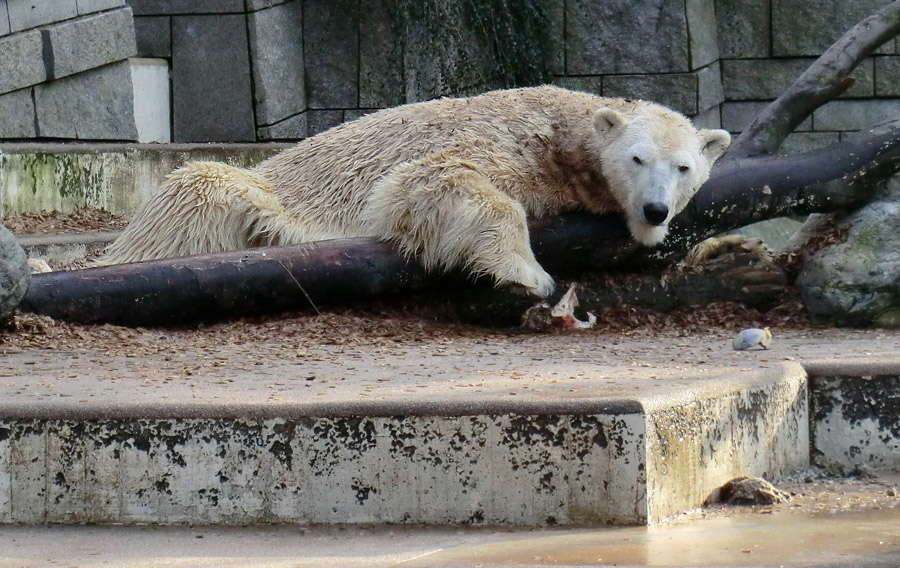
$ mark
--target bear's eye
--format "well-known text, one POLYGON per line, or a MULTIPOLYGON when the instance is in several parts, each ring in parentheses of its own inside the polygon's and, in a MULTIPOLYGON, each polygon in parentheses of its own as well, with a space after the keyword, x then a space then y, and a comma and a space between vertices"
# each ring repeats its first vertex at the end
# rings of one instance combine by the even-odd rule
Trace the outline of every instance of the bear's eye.
POLYGON ((688 167, 690 166, 682 165, 678 167, 679 172, 684 173, 688 172, 690 168, 688 167))
POLYGON ((633 156, 633 160, 636 164, 641 165, 643 165, 643 161, 638 157, 637 156, 633 156))

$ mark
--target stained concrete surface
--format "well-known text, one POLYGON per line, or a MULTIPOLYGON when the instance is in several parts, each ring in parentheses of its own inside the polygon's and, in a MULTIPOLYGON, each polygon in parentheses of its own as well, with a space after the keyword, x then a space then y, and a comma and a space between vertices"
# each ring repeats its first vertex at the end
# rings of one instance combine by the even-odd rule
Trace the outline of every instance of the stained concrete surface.
MULTIPOLYGON (((431 507, 414 507, 420 496, 449 486, 432 472, 454 473, 453 451, 428 453, 430 432, 465 456, 469 446, 452 447, 461 422, 427 417, 485 416, 498 435, 484 441, 498 464, 512 468, 507 476, 489 464, 473 493, 473 510, 428 522, 531 524, 585 520, 570 514, 584 505, 556 480, 572 480, 573 471, 554 470, 550 514, 535 505, 549 469, 590 455, 557 440, 555 427, 572 435, 581 431, 557 420, 543 443, 507 436, 511 444, 500 444, 512 416, 528 416, 526 432, 543 433, 546 418, 557 415, 647 416, 625 429, 639 441, 626 459, 637 468, 630 479, 604 467, 604 483, 627 483, 634 493, 588 484, 592 491, 617 496, 641 509, 630 520, 591 507, 592 514, 617 523, 655 521, 699 504, 716 486, 741 473, 776 477, 808 464, 806 389, 801 363, 839 358, 863 365, 900 359, 900 331, 777 330, 769 351, 737 352, 731 349, 731 334, 720 329, 683 336, 664 332, 627 337, 616 333, 508 334, 432 327, 428 333, 377 329, 384 321, 322 316, 184 330, 131 330, 106 326, 51 329, 61 335, 33 344, 11 345, 0 358, 0 411, 8 437, 1 444, 0 509, 7 511, 6 522, 156 522, 160 523, 289 521, 304 522, 416 522, 427 517, 395 517, 397 488, 405 488, 411 516, 440 505, 459 509, 461 499, 433 500, 431 507), (361 461, 342 451, 340 442, 324 452, 315 435, 319 422, 372 423, 373 442, 362 449, 383 448, 361 461), (307 477, 291 469, 283 484, 268 481, 274 462, 289 448, 304 465, 333 456, 342 464, 323 477, 307 477), (228 420, 255 422, 272 437, 250 435, 245 448, 229 429, 228 420), (295 491, 283 503, 288 516, 258 516, 282 501, 268 499, 281 490, 295 491), (491 518, 476 514, 484 505, 503 504, 509 509, 491 518), (363 326, 310 333, 321 322, 363 326), (411 424, 395 438, 389 431, 396 415, 411 424), (285 437, 284 424, 310 432, 305 438, 285 437), (97 438, 94 433, 127 426, 115 436, 97 438), (410 471, 404 459, 417 468, 413 477, 389 473, 410 471), (330 503, 321 514, 308 515, 322 506, 311 497, 330 503), (296 477, 320 483, 305 489, 296 477), (294 493, 310 507, 294 507, 294 493), (246 517, 227 512, 236 503, 246 517), (393 444, 408 434, 414 442, 393 444), (520 520, 513 509, 530 512, 520 520), (198 435, 180 436, 197 426, 198 435), (494 494, 491 486, 511 490, 494 494)), ((604 433, 616 432, 611 421, 604 433)))
MULTIPOLYGON (((377 339, 350 330, 338 341, 310 342, 279 323, 227 327, 227 332, 107 329, 111 339, 69 349, 15 349, 0 358, 0 410, 6 439, 0 442, 0 518, 6 522, 221 522, 236 524, 261 521, 544 524, 597 522, 638 523, 655 521, 699 504, 716 486, 739 474, 778 476, 809 464, 805 376, 797 360, 841 356, 863 362, 883 361, 900 353, 900 332, 784 331, 770 351, 736 352, 722 333, 626 338, 612 334, 515 335, 468 333, 423 341, 415 335, 377 339), (452 494, 470 499, 439 498, 458 478, 475 480, 452 494), (581 465, 607 451, 614 455, 601 467, 581 465), (323 425, 334 424, 341 433, 332 441, 322 439, 323 425), (602 475, 594 483, 574 482, 594 470, 602 475), (597 451, 580 447, 581 440, 600 440, 597 451), (595 493, 613 498, 609 507, 589 497, 595 493), (273 334, 259 334, 260 326, 273 325, 273 334), (324 475, 303 475, 305 466, 324 475), (440 417, 471 416, 468 422, 440 417), (460 432, 467 442, 454 445, 460 432), (489 447, 488 461, 478 458, 489 447)), ((98 334, 102 328, 74 332, 98 334)))
POLYGON ((896 371, 880 376, 874 369, 858 375, 818 376, 812 377, 811 394, 812 435, 816 452, 815 461, 825 467, 837 470, 850 471, 858 467, 886 471, 900 471, 900 379, 896 371))
MULTIPOLYGON (((465 368, 443 368, 439 357, 432 382, 408 382, 415 374, 395 360, 388 371, 394 389, 403 385, 424 386, 398 395, 386 387, 367 401, 358 391, 372 376, 373 365, 337 377, 336 384, 348 383, 347 393, 303 401, 303 390, 285 403, 265 399, 234 402, 175 400, 168 402, 140 400, 133 387, 94 397, 98 371, 115 356, 89 359, 85 375, 78 374, 80 360, 62 368, 52 366, 52 357, 23 363, 28 377, 9 371, 9 384, 33 382, 50 369, 63 370, 66 377, 46 383, 53 395, 74 385, 80 389, 61 399, 23 396, 13 391, 0 409, 0 522, 213 523, 293 522, 304 523, 366 522, 525 525, 641 524, 675 514, 700 503, 714 488, 738 472, 775 477, 808 465, 808 455, 795 449, 808 446, 808 417, 802 368, 779 364, 768 372, 732 373, 667 389, 647 383, 643 392, 635 392, 638 376, 618 388, 584 378, 580 389, 553 379, 512 386, 526 377, 511 376, 487 389, 453 388, 453 380, 478 370, 471 359, 465 368)), ((269 382, 260 390, 258 372, 242 371, 223 384, 249 396, 271 391, 269 382)), ((143 379, 157 371, 148 358, 133 358, 138 367, 117 375, 143 379)), ((281 368, 281 384, 303 385, 309 381, 281 368)), ((163 392, 179 389, 168 376, 162 382, 163 392)))

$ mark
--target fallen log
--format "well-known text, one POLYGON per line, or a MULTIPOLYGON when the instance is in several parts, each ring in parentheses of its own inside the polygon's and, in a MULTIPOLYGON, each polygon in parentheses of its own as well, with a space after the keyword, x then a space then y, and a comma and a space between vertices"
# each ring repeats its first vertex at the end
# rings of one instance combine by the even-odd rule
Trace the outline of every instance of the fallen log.
MULTIPOLYGON (((171 325, 282 312, 387 296, 401 292, 412 292, 440 282, 457 288, 465 284, 465 277, 458 273, 445 274, 428 273, 416 262, 399 255, 391 245, 371 239, 358 238, 324 241, 287 246, 262 248, 33 275, 31 284, 18 309, 45 315, 61 320, 86 324, 105 323, 129 326, 171 325)), ((535 221, 536 252, 549 266, 560 269, 570 262, 584 263, 588 257, 604 265, 616 264, 636 249, 623 222, 615 217, 604 223, 588 215, 574 215, 535 221), (604 250, 617 252, 601 258, 594 249, 598 242, 604 250)))
POLYGON ((389 245, 365 239, 325 241, 291 246, 256 249, 33 275, 32 282, 19 308, 24 311, 47 315, 56 319, 87 324, 106 323, 128 326, 152 326, 216 320, 302 309, 353 299, 366 299, 419 288, 435 278, 414 262, 397 255, 389 245))
MULTIPOLYGON (((411 292, 443 286, 459 300, 462 315, 471 322, 492 325, 517 325, 534 298, 468 285, 462 273, 439 274, 426 272, 417 262, 399 256, 390 245, 371 239, 344 239, 289 246, 263 248, 34 275, 19 309, 66 321, 89 324, 106 323, 128 326, 172 325, 292 311, 411 292), (460 289, 467 287, 470 292, 460 297, 460 289)), ((637 249, 620 218, 599 219, 585 214, 537 220, 533 225, 533 245, 539 260, 554 272, 579 274, 588 285, 581 293, 581 307, 588 310, 619 303, 637 302, 649 309, 667 310, 704 301, 733 300, 760 306, 772 304, 785 293, 786 279, 769 264, 749 256, 701 273, 674 273, 664 288, 658 274, 625 275, 618 278, 584 276, 586 265, 595 271, 627 261, 637 249)))

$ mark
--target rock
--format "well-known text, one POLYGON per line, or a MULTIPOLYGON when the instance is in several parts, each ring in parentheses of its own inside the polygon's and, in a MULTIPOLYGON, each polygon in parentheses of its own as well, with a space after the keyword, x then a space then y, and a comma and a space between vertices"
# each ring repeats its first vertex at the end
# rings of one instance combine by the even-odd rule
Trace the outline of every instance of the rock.
POLYGON ((499 0, 491 2, 472 2, 468 0, 450 0, 436 3, 417 0, 396 0, 394 29, 399 31, 404 83, 404 98, 408 101, 427 100, 449 95, 472 94, 497 88, 544 84, 552 78, 551 70, 563 71, 561 58, 564 12, 547 0, 499 0))
POLYGON ((772 34, 771 41, 772 56, 778 57, 804 55, 817 56, 823 52, 851 26, 882 7, 888 2, 884 0, 856 0, 852 2, 841 0, 806 0, 800 3, 793 0, 772 0, 770 9, 772 34))
POLYGON ((27 88, 0 95, 0 139, 19 138, 28 138, 35 137, 37 133, 35 128, 34 113, 34 101, 32 97, 32 89, 27 88))
POLYGON ((125 6, 126 4, 125 0, 76 0, 78 14, 80 15, 112 9, 125 6))
POLYGON ((0 321, 4 321, 9 318, 25 294, 29 286, 31 277, 31 271, 28 265, 25 253, 12 233, 5 227, 0 224, 0 321))
MULTIPOLYGON (((688 16, 684 3, 659 0, 650 0, 643 2, 598 2, 591 0, 575 0, 566 3, 567 39, 567 73, 576 75, 690 72, 690 45, 688 29, 688 16), (640 41, 632 41, 639 36, 640 41)), ((700 31, 701 23, 695 21, 696 27, 692 32, 701 36, 706 30, 700 31)))
POLYGON ((75 17, 78 13, 76 0, 60 0, 55 2, 29 2, 21 1, 7 2, 10 32, 16 32, 75 17))
POLYGON ((305 85, 308 96, 308 106, 313 109, 335 109, 356 107, 358 102, 359 69, 357 57, 347 57, 358 52, 359 46, 358 41, 359 13, 358 4, 351 0, 307 0, 303 4, 302 23, 303 43, 300 48, 305 64, 305 85))
POLYGON ((124 60, 136 54, 136 45, 133 16, 129 7, 95 14, 52 25, 41 31, 49 40, 53 55, 52 76, 47 79, 60 78, 124 60))
POLYGON ((732 234, 736 234, 748 238, 755 238, 760 240, 772 251, 779 253, 783 250, 787 243, 797 232, 803 225, 803 223, 794 219, 786 217, 780 217, 758 222, 741 228, 732 232, 732 234))
POLYGON ((0 53, 5 54, 0 60, 0 94, 16 90, 39 83, 47 79, 47 73, 42 57, 43 50, 41 35, 39 31, 30 31, 0 38, 0 53))
POLYGON ((759 58, 769 57, 769 47, 771 43, 771 17, 770 0, 716 0, 715 4, 718 32, 718 39, 721 56, 728 59, 759 58))
POLYGON ((172 54, 171 25, 171 18, 167 16, 145 16, 134 18, 134 24, 137 53, 138 57, 161 58, 171 58, 172 54))
POLYGON ((378 108, 397 106, 406 102, 404 95, 403 52, 400 36, 400 27, 394 24, 396 0, 368 0, 367 5, 366 24, 360 26, 359 37, 359 103, 361 107, 378 108))
POLYGON ((704 503, 706 506, 718 504, 739 506, 770 505, 790 500, 790 494, 776 488, 770 483, 764 479, 748 476, 740 476, 729 481, 722 486, 714 490, 704 503))
POLYGON ((695 73, 683 73, 681 74, 651 74, 629 75, 615 75, 603 78, 603 96, 657 101, 673 109, 688 115, 697 114, 697 79, 695 73))
POLYGON ((878 198, 844 220, 849 226, 846 240, 823 248, 805 260, 796 283, 803 301, 814 320, 849 326, 900 327, 900 234, 896 229, 900 221, 900 180, 894 178, 883 196, 878 198))

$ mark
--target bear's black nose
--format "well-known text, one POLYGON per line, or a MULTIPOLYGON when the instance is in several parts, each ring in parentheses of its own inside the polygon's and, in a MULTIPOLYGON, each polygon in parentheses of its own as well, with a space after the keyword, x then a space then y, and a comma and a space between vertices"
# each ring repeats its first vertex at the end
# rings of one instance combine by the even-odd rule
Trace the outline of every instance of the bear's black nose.
POLYGON ((668 207, 664 204, 655 202, 646 204, 643 208, 644 215, 648 223, 652 225, 662 225, 668 217, 668 207))

